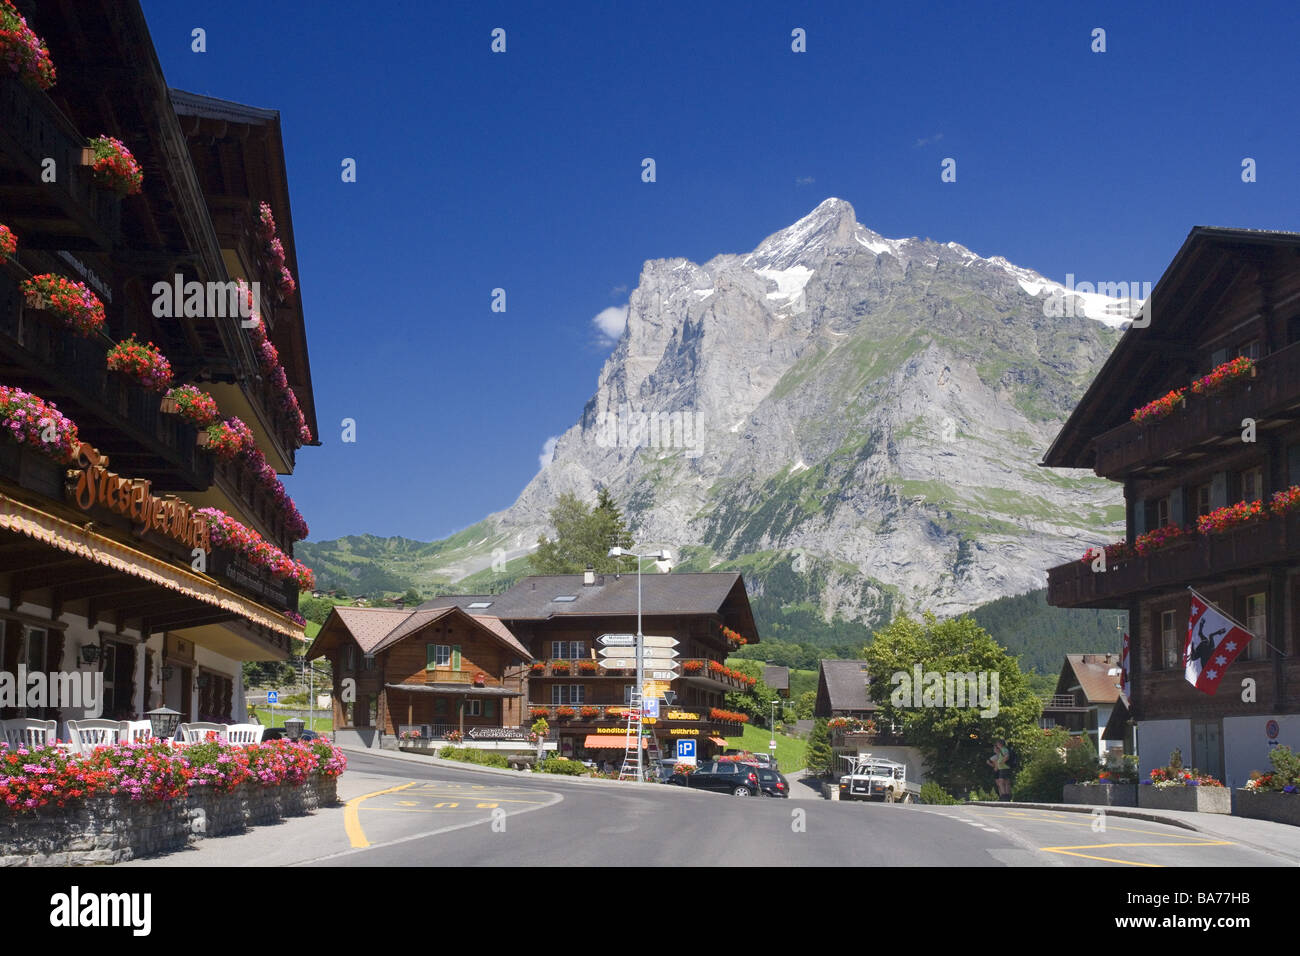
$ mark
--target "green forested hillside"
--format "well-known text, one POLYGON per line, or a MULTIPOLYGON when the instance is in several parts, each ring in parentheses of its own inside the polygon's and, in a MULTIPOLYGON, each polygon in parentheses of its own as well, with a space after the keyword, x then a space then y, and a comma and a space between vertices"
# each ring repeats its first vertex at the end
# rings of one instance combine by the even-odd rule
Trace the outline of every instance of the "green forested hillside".
POLYGON ((1020 656, 1021 668, 1044 674, 1058 674, 1066 653, 1091 653, 1120 652, 1122 630, 1117 630, 1117 620, 1122 629, 1127 630, 1127 614, 1123 612, 1095 610, 1053 608, 1046 603, 1046 588, 1021 595, 999 599, 977 608, 972 615, 978 623, 1013 654, 1020 656))

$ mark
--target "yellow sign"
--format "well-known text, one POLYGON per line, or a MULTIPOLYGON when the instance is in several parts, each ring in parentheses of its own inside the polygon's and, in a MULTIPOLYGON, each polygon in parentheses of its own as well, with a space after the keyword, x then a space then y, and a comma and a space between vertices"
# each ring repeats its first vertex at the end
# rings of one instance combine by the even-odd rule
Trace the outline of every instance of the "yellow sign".
POLYGON ((187 502, 170 495, 159 497, 152 494, 150 480, 123 478, 108 470, 109 460, 86 442, 79 445, 74 464, 78 470, 68 470, 67 493, 81 509, 88 510, 98 505, 128 518, 143 530, 160 532, 193 549, 211 550, 208 518, 187 502))
POLYGON ((643 695, 647 698, 659 698, 663 697, 664 693, 670 689, 669 683, 661 681, 655 681, 651 680, 644 683, 643 688, 643 695))
POLYGON ((669 711, 667 714, 667 719, 674 720, 699 720, 701 716, 697 713, 681 711, 669 711))
POLYGON ((669 728, 669 735, 683 735, 694 736, 699 734, 699 728, 669 728))
POLYGON ((611 727, 599 727, 594 731, 598 734, 626 734, 626 728, 622 727, 615 728, 611 727))

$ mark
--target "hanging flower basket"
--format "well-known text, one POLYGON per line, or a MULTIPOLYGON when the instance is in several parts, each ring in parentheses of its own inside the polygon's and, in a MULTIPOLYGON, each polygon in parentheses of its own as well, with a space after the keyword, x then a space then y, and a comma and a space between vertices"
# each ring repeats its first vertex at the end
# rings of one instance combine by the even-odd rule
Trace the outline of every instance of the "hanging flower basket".
POLYGON ((1130 420, 1139 424, 1145 424, 1159 420, 1171 414, 1185 403, 1186 388, 1180 388, 1171 391, 1165 395, 1139 408, 1135 409, 1130 420))
POLYGON ((44 41, 30 30, 25 20, 9 0, 0 0, 0 70, 5 65, 26 84, 41 90, 48 90, 55 84, 56 71, 44 41))
POLYGON ((221 420, 217 404, 211 396, 191 385, 185 385, 170 389, 162 401, 160 410, 165 414, 174 414, 200 429, 205 429, 221 420))
POLYGON ((5 224, 0 224, 0 259, 6 260, 11 258, 15 255, 17 248, 17 239, 13 232, 5 224))
POLYGON ((1300 508, 1300 486, 1290 486, 1292 487, 1273 493, 1270 506, 1272 513, 1279 516, 1288 514, 1300 508))
POLYGON ((0 431, 13 440, 51 458, 61 464, 70 464, 74 459, 80 444, 76 425, 58 411, 57 406, 21 389, 0 385, 0 431))
POLYGON ((105 312, 103 304, 86 285, 52 273, 47 273, 35 276, 22 282, 21 288, 29 308, 40 311, 46 311, 58 316, 79 334, 89 338, 105 324, 105 312))
POLYGON ((251 429, 238 418, 233 417, 211 425, 198 434, 198 445, 206 450, 219 460, 225 462, 233 461, 243 450, 254 445, 251 429))
POLYGON ((142 344, 133 337, 115 345, 107 353, 107 366, 109 370, 123 374, 149 390, 162 391, 168 388, 172 379, 172 370, 169 362, 152 343, 142 344))
POLYGON ((106 135, 102 135, 91 140, 83 159, 91 168, 95 182, 124 196, 142 193, 143 170, 129 150, 120 140, 106 135))
POLYGON ((1262 499, 1251 502, 1240 502, 1220 508, 1198 518, 1197 527, 1201 534, 1222 534, 1244 525, 1258 522, 1267 517, 1267 510, 1262 499))
POLYGON ((555 712, 557 718, 563 720, 571 719, 576 716, 576 712, 574 708, 569 706, 558 706, 555 712))
POLYGON ((1191 386, 1192 392, 1199 395, 1214 395, 1236 382, 1255 377, 1256 373, 1255 363, 1249 357, 1241 356, 1218 366, 1207 375, 1194 381, 1191 386))

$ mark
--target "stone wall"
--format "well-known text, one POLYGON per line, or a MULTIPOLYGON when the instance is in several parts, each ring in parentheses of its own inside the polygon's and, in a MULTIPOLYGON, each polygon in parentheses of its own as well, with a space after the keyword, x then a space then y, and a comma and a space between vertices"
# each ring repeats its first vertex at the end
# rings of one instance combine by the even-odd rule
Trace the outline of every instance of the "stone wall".
POLYGON ((264 786, 247 782, 228 793, 216 793, 207 788, 194 788, 183 798, 153 803, 134 802, 119 796, 104 795, 70 802, 66 808, 49 806, 27 813, 14 814, 0 811, 0 866, 58 866, 114 863, 184 848, 189 842, 246 831, 246 827, 273 823, 286 816, 299 816, 337 803, 337 778, 311 777, 302 786, 264 786))

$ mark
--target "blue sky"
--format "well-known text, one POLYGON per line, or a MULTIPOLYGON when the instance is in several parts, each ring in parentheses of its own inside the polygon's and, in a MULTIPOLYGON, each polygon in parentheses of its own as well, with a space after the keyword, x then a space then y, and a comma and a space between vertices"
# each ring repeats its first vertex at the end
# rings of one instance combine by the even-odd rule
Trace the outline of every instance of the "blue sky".
POLYGON ((983 256, 1001 255, 1056 280, 1156 281, 1193 224, 1300 230, 1300 142, 1292 67, 1300 16, 1294 4, 1179 4, 1175 20, 1126 4, 1003 3, 990 13, 969 4, 757 3, 467 4, 143 0, 163 71, 173 87, 282 111, 304 309, 323 447, 302 450, 297 474, 284 480, 318 540, 365 532, 431 540, 509 505, 536 471, 543 442, 576 422, 610 350, 591 322, 602 310, 624 304, 645 259, 746 252, 832 195, 853 202, 860 221, 885 236, 957 241, 983 256), (357 159, 358 182, 341 182, 342 158, 357 159), (190 52, 190 30, 207 31, 207 53, 190 52), (343 418, 357 420, 357 443, 340 442, 343 418), (641 182, 642 158, 656 159, 657 182, 641 182), (1258 182, 1241 182, 1244 157, 1256 159, 1258 182), (957 182, 940 182, 940 163, 957 161, 957 182), (491 53, 491 31, 506 30, 506 53, 491 53), (506 289, 506 313, 490 311, 494 288, 506 289), (1095 27, 1106 29, 1106 53, 1090 51, 1095 27), (794 28, 805 29, 807 53, 790 50, 794 28))

